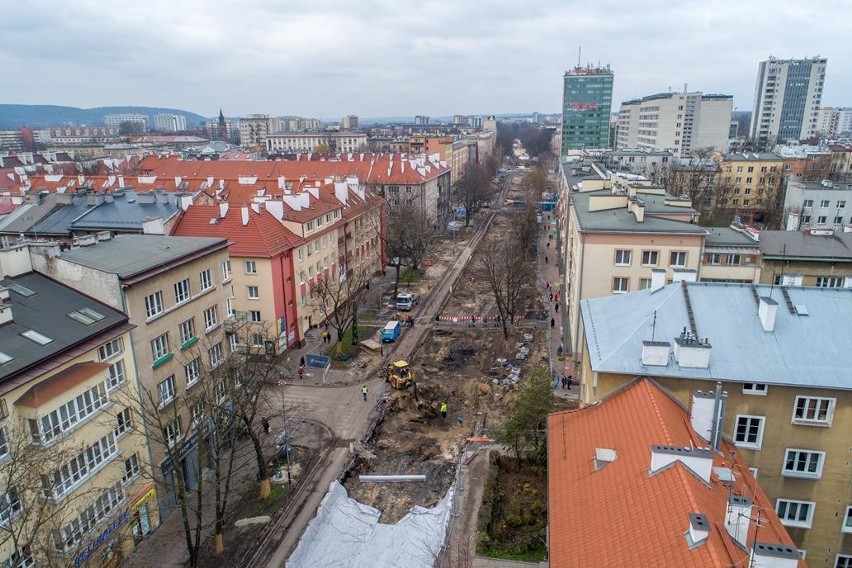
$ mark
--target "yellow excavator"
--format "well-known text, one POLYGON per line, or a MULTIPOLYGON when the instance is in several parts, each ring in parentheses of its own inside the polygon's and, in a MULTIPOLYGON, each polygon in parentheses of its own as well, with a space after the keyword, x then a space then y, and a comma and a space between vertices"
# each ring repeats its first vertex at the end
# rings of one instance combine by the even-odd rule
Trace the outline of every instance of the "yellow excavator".
POLYGON ((412 384, 414 380, 414 373, 410 368, 408 362, 404 360, 398 360, 393 363, 388 365, 386 371, 386 378, 393 388, 398 389, 402 389, 406 388, 412 384))

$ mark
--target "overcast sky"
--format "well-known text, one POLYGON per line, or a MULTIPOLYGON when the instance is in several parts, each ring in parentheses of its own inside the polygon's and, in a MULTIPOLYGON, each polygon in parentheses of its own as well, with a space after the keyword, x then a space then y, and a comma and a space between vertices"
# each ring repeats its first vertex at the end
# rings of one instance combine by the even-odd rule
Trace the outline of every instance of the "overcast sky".
POLYGON ((768 57, 795 58, 819 55, 828 58, 824 106, 852 106, 852 45, 849 35, 852 6, 850 0, 713 0, 702 3, 688 0, 514 0, 238 0, 6 0, 0 19, 0 68, 4 69, 0 102, 78 106, 137 105, 175 107, 212 117, 222 108, 229 117, 255 112, 325 118, 354 114, 364 117, 559 111, 564 70, 576 64, 581 43, 583 62, 610 64, 615 72, 614 111, 621 101, 674 88, 733 94, 735 108, 751 109, 758 62, 768 57))

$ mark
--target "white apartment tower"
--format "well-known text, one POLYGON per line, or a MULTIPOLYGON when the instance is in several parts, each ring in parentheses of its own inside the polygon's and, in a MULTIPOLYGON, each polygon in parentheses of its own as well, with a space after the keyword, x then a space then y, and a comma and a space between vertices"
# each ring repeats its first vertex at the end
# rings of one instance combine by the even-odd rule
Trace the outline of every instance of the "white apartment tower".
POLYGON ((818 57, 802 59, 793 59, 783 60, 771 57, 759 64, 750 132, 750 137, 761 142, 771 143, 805 139, 813 136, 817 133, 819 112, 824 85, 827 59, 818 57))
POLYGON ((692 151, 701 148, 713 148, 724 150, 727 146, 733 103, 732 95, 705 94, 698 92, 662 93, 623 102, 620 107, 617 125, 616 149, 638 149, 660 151, 670 151, 676 156, 689 156, 692 151))
POLYGON ((187 130, 186 119, 184 115, 168 113, 162 113, 154 115, 154 130, 161 132, 182 132, 187 130))

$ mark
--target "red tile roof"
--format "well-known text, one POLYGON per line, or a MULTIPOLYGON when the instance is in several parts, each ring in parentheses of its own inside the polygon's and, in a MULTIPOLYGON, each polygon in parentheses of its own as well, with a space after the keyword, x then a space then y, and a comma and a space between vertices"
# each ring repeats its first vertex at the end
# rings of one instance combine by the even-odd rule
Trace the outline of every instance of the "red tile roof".
POLYGON ((191 205, 178 221, 172 234, 176 236, 210 236, 225 237, 234 242, 229 249, 230 256, 242 256, 272 258, 300 244, 303 240, 289 230, 269 212, 261 207, 258 213, 251 206, 246 206, 248 213, 248 222, 244 225, 242 219, 242 206, 230 206, 225 216, 220 218, 220 208, 216 205, 191 205), (214 219, 218 219, 214 224, 210 221, 214 219))
MULTIPOLYGON (((548 471, 551 568, 624 566, 689 567, 747 565, 749 555, 732 540, 723 526, 730 492, 713 473, 709 486, 680 462, 650 475, 651 446, 706 447, 706 443, 690 428, 688 411, 650 379, 642 377, 594 405, 579 410, 552 414, 548 422, 548 471), (703 544, 690 548, 684 534, 689 528, 689 513, 705 514, 710 523, 710 535, 703 544), (616 460, 595 470, 596 447, 616 450, 616 460)), ((732 468, 735 478, 733 492, 748 496, 761 511, 761 524, 757 541, 794 546, 768 499, 757 484, 734 446, 723 440, 722 452, 713 452, 713 466, 732 468)), ((755 523, 751 523, 748 540, 749 546, 755 537, 755 523)))

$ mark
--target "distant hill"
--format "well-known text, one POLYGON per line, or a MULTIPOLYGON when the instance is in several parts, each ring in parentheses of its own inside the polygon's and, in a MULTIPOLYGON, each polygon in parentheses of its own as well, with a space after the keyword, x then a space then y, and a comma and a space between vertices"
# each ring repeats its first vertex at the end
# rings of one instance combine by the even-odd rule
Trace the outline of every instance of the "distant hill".
POLYGON ((0 130, 7 129, 17 129, 23 126, 34 128, 42 128, 51 126, 72 125, 89 125, 94 126, 103 125, 103 114, 132 113, 147 114, 149 118, 149 124, 153 124, 153 115, 161 113, 170 113, 186 116, 187 128, 194 128, 207 119, 203 116, 190 112, 178 109, 150 107, 122 106, 101 107, 86 109, 65 106, 45 105, 0 104, 0 130))

